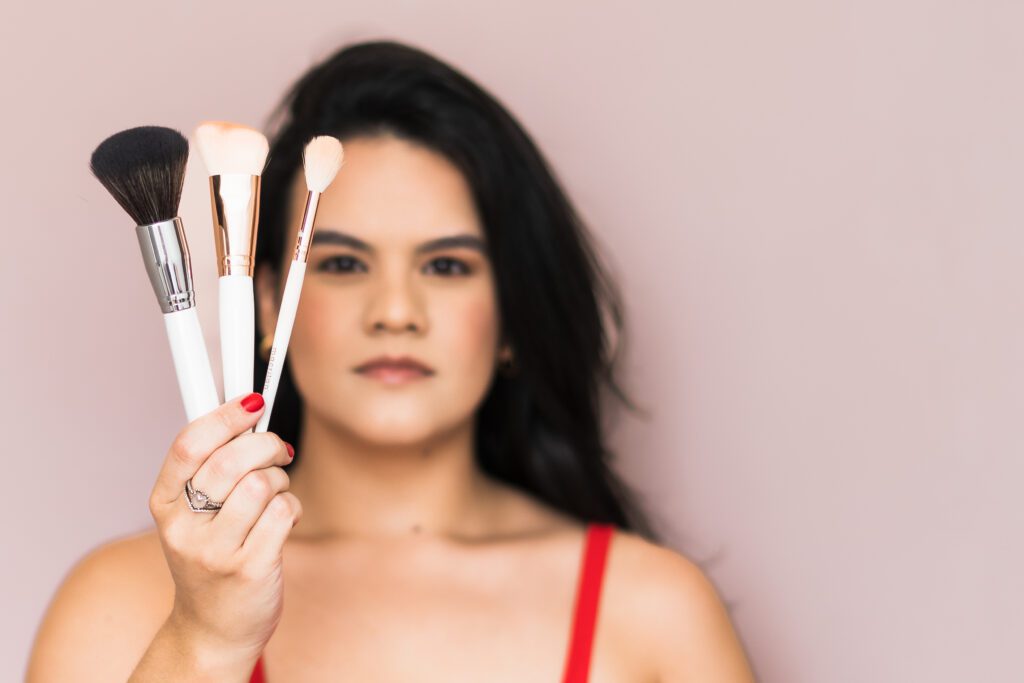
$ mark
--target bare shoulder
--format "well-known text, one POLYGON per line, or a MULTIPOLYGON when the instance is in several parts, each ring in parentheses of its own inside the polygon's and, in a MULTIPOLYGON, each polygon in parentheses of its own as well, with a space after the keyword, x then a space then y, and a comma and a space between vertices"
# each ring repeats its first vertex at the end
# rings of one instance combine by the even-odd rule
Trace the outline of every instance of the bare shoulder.
POLYGON ((632 641, 644 652, 650 668, 643 678, 661 683, 682 683, 686 681, 713 681, 725 683, 748 683, 754 679, 741 644, 716 588, 699 566, 682 554, 627 531, 616 530, 609 551, 602 597, 601 620, 607 620, 609 632, 632 641))
POLYGON ((37 631, 25 679, 30 683, 71 680, 82 681, 126 680, 170 611, 173 601, 173 584, 155 529, 146 531, 106 542, 92 549, 72 566, 53 595, 37 631))

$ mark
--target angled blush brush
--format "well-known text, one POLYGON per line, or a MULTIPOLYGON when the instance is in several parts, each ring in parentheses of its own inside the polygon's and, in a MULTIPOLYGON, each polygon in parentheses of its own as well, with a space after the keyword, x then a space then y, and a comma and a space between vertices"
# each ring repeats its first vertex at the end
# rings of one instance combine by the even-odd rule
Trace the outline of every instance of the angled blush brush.
POLYGON ((220 403, 196 309, 189 252, 181 220, 177 215, 188 156, 188 142, 179 132, 165 127, 145 126, 122 131, 104 140, 91 155, 90 168, 99 181, 137 224, 136 233, 148 275, 162 310, 183 403, 189 421, 215 409, 220 403))
POLYGON ((257 233, 261 174, 268 154, 268 141, 262 133, 249 127, 227 122, 203 122, 196 130, 196 141, 210 176, 211 204, 218 261, 219 287, 219 319, 225 400, 253 392, 254 350, 254 320, 253 272, 257 233))
POLYGON ((308 193, 302 220, 298 230, 295 247, 277 319, 263 392, 266 408, 255 428, 254 432, 265 432, 268 428, 273 405, 284 364, 304 278, 309 248, 313 235, 315 218, 320 197, 336 176, 343 162, 343 149, 340 141, 331 136, 319 136, 314 138, 305 146, 303 154, 304 171, 308 193))

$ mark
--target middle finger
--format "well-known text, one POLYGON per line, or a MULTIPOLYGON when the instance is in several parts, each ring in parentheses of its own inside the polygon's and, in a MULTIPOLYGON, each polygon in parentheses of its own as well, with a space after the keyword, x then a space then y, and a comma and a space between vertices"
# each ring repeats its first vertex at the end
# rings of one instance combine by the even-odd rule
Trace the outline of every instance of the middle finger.
POLYGON ((292 458, 287 444, 276 435, 270 432, 261 433, 244 433, 233 439, 213 452, 192 477, 193 487, 206 493, 212 501, 222 502, 236 485, 249 471, 270 466, 288 464, 292 458))

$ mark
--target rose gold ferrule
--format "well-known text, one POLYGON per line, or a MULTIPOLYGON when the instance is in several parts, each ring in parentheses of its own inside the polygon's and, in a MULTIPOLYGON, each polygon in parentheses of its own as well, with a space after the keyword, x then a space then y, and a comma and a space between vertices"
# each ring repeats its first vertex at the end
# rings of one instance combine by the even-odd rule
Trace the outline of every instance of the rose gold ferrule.
POLYGON ((296 245, 293 260, 305 262, 308 261, 308 252, 313 235, 314 223, 320 196, 320 193, 309 191, 307 195, 307 199, 301 223, 296 240, 296 245))
POLYGON ((236 275, 253 276, 259 209, 260 175, 223 174, 210 176, 211 205, 219 276, 236 275))

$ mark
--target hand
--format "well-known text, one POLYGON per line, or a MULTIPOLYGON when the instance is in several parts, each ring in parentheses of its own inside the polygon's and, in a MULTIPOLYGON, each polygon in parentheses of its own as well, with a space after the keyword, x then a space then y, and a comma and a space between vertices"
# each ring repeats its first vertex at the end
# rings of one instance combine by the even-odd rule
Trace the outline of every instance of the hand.
POLYGON ((279 623, 283 604, 282 557, 283 544, 302 514, 300 501, 289 491, 289 476, 280 466, 292 462, 293 449, 273 433, 250 433, 265 408, 259 393, 230 401, 182 429, 168 452, 148 501, 176 588, 173 610, 168 620, 180 634, 203 647, 230 648, 258 656, 279 623), (223 501, 223 507, 215 513, 196 513, 188 508, 183 487, 191 476, 194 488, 203 491, 214 501, 223 501))

